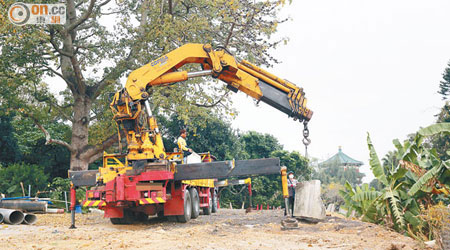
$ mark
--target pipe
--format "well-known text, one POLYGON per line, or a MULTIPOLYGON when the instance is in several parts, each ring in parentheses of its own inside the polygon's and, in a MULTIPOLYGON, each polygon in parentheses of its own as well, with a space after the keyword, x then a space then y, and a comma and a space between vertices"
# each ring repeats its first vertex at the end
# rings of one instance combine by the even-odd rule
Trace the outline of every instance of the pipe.
POLYGON ((76 187, 72 184, 71 183, 70 195, 71 203, 70 207, 71 213, 71 227, 70 225, 69 229, 74 229, 76 228, 75 223, 75 214, 76 196, 76 187))
POLYGON ((9 209, 6 209, 0 208, 0 213, 3 215, 5 223, 14 225, 22 223, 22 222, 24 219, 24 215, 21 211, 9 209))
POLYGON ((48 208, 46 212, 46 213, 53 214, 60 214, 64 213, 64 209, 60 209, 48 208))
POLYGON ((0 208, 11 209, 15 209, 24 211, 28 212, 32 211, 37 212, 46 212, 48 204, 47 202, 43 201, 37 201, 17 200, 2 200, 0 203, 0 208))
POLYGON ((148 117, 152 117, 153 116, 152 113, 150 105, 148 100, 145 100, 145 109, 148 117))
POLYGON ((24 219, 22 223, 23 224, 31 225, 35 223, 37 220, 37 216, 33 214, 29 214, 27 213, 25 214, 24 215, 24 219))
POLYGON ((284 165, 282 168, 281 166, 281 172, 282 188, 282 193, 284 198, 288 198, 289 196, 287 181, 287 169, 284 165))
POLYGON ((213 71, 211 70, 201 70, 203 71, 188 72, 187 75, 188 78, 198 77, 212 75, 213 71))

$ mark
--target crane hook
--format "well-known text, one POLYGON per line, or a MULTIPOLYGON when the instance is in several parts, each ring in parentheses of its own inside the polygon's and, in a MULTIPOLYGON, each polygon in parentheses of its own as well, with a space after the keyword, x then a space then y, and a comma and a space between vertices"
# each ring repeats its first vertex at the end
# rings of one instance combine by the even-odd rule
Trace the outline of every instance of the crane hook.
POLYGON ((309 134, 308 121, 305 120, 303 124, 304 124, 303 134, 303 138, 302 141, 305 146, 305 158, 308 158, 308 154, 307 151, 308 147, 311 142, 311 139, 309 138, 309 134))

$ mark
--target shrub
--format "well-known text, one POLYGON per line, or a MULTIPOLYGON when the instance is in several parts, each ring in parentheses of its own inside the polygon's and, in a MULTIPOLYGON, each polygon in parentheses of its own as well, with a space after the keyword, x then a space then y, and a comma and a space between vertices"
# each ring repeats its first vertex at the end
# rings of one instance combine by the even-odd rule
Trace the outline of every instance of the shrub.
MULTIPOLYGON (((5 194, 10 197, 18 196, 22 196, 22 190, 20 184, 22 182, 25 189, 28 190, 28 185, 32 185, 32 191, 36 192, 38 190, 44 190, 46 187, 48 179, 48 175, 44 173, 44 168, 41 166, 22 163, 15 163, 7 166, 0 166, 0 192, 5 194)), ((26 195, 29 193, 26 190, 26 195)))

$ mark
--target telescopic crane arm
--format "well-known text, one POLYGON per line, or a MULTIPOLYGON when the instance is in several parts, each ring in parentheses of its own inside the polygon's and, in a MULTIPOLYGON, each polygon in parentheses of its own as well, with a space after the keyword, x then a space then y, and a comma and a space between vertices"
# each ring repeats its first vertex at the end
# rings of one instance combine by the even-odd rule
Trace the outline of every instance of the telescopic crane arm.
POLYGON ((147 100, 149 96, 148 89, 152 87, 184 81, 190 78, 210 75, 226 83, 228 88, 234 92, 241 91, 245 93, 258 101, 262 101, 287 114, 297 120, 306 123, 311 119, 313 112, 306 107, 307 102, 303 89, 288 81, 280 78, 244 60, 239 62, 224 48, 213 49, 209 44, 187 44, 131 72, 127 80, 125 88, 116 94, 111 104, 114 113, 114 117, 120 127, 121 124, 127 133, 128 149, 128 160, 154 159, 165 160, 166 155, 156 121, 152 114, 150 106, 147 100), (200 64, 203 70, 194 72, 178 71, 185 64, 200 64), (147 115, 142 118, 144 108, 147 115))

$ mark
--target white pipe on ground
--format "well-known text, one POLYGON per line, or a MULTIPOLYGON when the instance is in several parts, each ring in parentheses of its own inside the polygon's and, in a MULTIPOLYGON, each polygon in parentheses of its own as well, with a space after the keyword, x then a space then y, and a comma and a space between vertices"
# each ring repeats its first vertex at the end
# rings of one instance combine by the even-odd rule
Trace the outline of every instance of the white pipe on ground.
POLYGON ((0 214, 2 214, 4 218, 4 222, 8 224, 14 225, 22 223, 22 222, 24 219, 24 215, 21 211, 9 209, 6 209, 0 208, 0 214))
POLYGON ((24 214, 24 219, 22 223, 23 224, 31 225, 35 223, 37 220, 37 216, 33 214, 26 214, 28 213, 24 214))

